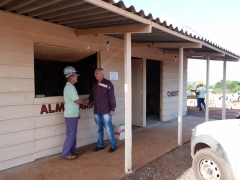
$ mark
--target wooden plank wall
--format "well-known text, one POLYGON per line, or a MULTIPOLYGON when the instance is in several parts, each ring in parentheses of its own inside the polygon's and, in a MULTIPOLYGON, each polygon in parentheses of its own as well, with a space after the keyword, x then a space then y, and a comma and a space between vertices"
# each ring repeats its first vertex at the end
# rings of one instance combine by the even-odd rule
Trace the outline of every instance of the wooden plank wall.
POLYGON ((124 91, 124 56, 123 54, 110 52, 105 51, 101 51, 100 55, 101 57, 101 66, 105 71, 105 78, 110 80, 109 73, 112 72, 118 72, 118 80, 111 80, 114 86, 115 92, 116 101, 117 105, 116 109, 116 113, 113 117, 113 119, 112 119, 114 124, 119 123, 124 123, 125 121, 125 115, 124 117, 125 112, 125 108, 124 91))
MULTIPOLYGON (((162 88, 162 121, 166 121, 177 118, 178 116, 178 96, 168 97, 167 92, 170 91, 178 91, 179 87, 179 61, 175 62, 174 61, 174 57, 169 57, 166 59, 164 59, 163 66, 162 71, 163 69, 162 88)), ((187 60, 185 57, 183 68, 184 68, 183 81, 183 100, 182 104, 183 108, 183 115, 185 115, 187 111, 187 64, 187 60)))
POLYGON ((34 65, 33 42, 31 41, 1 37, 0 50, 0 115, 0 151, 1 155, 0 160, 0 170, 15 166, 29 162, 34 161, 34 142, 35 138, 34 131, 34 116, 33 109, 34 87, 34 65))
MULTIPOLYGON (((34 106, 35 128, 35 157, 36 159, 40 158, 59 153, 61 153, 63 145, 66 135, 66 127, 63 112, 46 113, 40 114, 42 105, 46 105, 46 107, 51 106, 51 110, 55 110, 56 105, 64 102, 62 97, 49 97, 45 98, 34 98, 34 106)), ((80 115, 81 117, 78 122, 77 145, 77 147, 80 147, 97 142, 96 133, 96 125, 94 120, 93 111, 93 107, 88 109, 80 109, 80 115)), ((88 97, 88 95, 79 95, 80 99, 84 99, 88 97)))

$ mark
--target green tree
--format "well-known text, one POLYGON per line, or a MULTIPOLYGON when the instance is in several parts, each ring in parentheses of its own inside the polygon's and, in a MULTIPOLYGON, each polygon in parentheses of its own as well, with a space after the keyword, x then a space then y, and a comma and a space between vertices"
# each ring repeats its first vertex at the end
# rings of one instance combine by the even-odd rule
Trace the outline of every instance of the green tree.
MULTIPOLYGON (((240 91, 240 82, 238 81, 228 81, 230 80, 226 81, 226 92, 229 93, 234 93, 238 91, 240 91)), ((210 87, 213 89, 213 93, 222 93, 223 84, 223 80, 221 80, 219 81, 212 86, 210 87)))
POLYGON ((232 93, 233 91, 233 90, 239 86, 239 81, 229 81, 226 86, 227 86, 227 89, 231 90, 232 93))

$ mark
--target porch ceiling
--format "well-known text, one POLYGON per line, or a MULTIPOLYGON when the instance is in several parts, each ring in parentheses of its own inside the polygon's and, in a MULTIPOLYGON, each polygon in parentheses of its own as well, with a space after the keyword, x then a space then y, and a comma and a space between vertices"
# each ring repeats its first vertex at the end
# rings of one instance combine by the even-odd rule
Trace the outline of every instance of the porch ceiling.
MULTIPOLYGON (((206 53, 224 53, 225 56, 215 56, 211 59, 222 60, 235 61, 240 59, 240 56, 211 42, 208 40, 198 37, 192 35, 187 32, 180 31, 177 27, 173 28, 172 24, 167 25, 167 21, 161 22, 159 18, 153 19, 152 14, 146 15, 142 10, 138 12, 135 10, 134 6, 126 7, 122 1, 117 2, 117 3, 112 0, 50 0, 46 1, 42 0, 1 0, 0 5, 1 10, 10 12, 46 21, 57 24, 74 28, 79 30, 84 29, 102 28, 146 24, 151 24, 153 28, 151 33, 132 34, 132 43, 147 43, 151 44, 158 43, 188 43, 193 42, 202 44, 202 48, 184 48, 184 52, 197 52, 203 55, 206 53)), ((165 52, 173 53, 178 51, 178 48, 160 47, 165 52)), ((123 33, 115 34, 108 34, 107 32, 103 34, 118 38, 123 39, 123 33)))

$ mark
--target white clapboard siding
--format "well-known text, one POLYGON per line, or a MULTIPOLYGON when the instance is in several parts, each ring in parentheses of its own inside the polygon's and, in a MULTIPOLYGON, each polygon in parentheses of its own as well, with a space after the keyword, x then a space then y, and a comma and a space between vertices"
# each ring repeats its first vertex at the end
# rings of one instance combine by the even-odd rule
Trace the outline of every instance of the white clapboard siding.
POLYGON ((28 54, 33 54, 33 43, 34 42, 25 40, 12 38, 11 39, 9 38, 5 38, 1 36, 0 51, 4 51, 17 53, 28 54))
POLYGON ((35 116, 35 128, 44 127, 48 126, 61 124, 65 123, 65 119, 64 118, 63 113, 54 113, 56 114, 52 114, 47 116, 35 116))
POLYGON ((124 93, 123 89, 115 89, 115 97, 124 97, 124 93))
POLYGON ((24 67, 24 66, 28 66, 33 67, 34 65, 34 60, 33 62, 34 57, 33 53, 31 54, 26 54, 14 52, 0 51, 1 52, 0 55, 0 65, 12 65, 24 67))
POLYGON ((34 141, 34 130, 32 129, 33 130, 28 130, 15 132, 11 133, 3 134, 0 135, 0 148, 4 147, 11 146, 19 144, 21 144, 34 141))
POLYGON ((21 156, 16 158, 12 158, 5 161, 0 162, 0 171, 3 170, 13 167, 24 164, 31 162, 35 160, 34 154, 27 154, 29 155, 21 156))
POLYGON ((113 124, 121 123, 125 123, 125 114, 124 113, 122 114, 118 114, 113 116, 112 120, 113 124))
MULTIPOLYGON (((35 158, 37 159, 49 156, 54 155, 59 153, 61 153, 62 149, 62 146, 57 146, 59 147, 56 147, 49 149, 44 150, 36 152, 35 154, 35 158)), ((76 147, 81 147, 91 144, 98 142, 97 141, 96 135, 95 137, 90 138, 79 141, 77 141, 77 143, 76 147)), ((61 156, 60 154, 58 155, 61 156)))
POLYGON ((121 105, 117 106, 115 110, 116 112, 116 114, 121 114, 125 112, 125 105, 121 105))
POLYGON ((7 92, 5 93, 0 93, 0 106, 16 105, 20 105, 33 104, 34 92, 13 92, 9 93, 7 92))
POLYGON ((0 93, 3 92, 33 92, 34 90, 34 79, 25 79, 9 78, 0 78, 0 85, 1 83, 0 89, 0 93))
POLYGON ((35 152, 37 152, 43 150, 50 149, 55 147, 62 146, 65 140, 66 136, 66 134, 62 134, 62 135, 55 136, 41 139, 35 140, 35 152))
POLYGON ((34 161, 34 120, 33 109, 34 87, 34 62, 33 43, 34 42, 15 38, 8 38, 1 36, 0 49, 0 115, 0 152, 2 155, 0 158, 0 170, 6 169, 15 166, 33 161, 34 161))
POLYGON ((13 158, 15 158, 23 156, 30 154, 34 153, 33 152, 34 146, 34 142, 26 142, 28 143, 14 145, 14 147, 12 146, 7 147, 3 148, 0 149, 1 156, 0 157, 0 162, 12 159, 13 158))
MULTIPOLYGON (((56 136, 64 134, 66 134, 66 127, 65 123, 56 125, 48 126, 37 128, 35 130, 35 139, 41 139, 56 136)), ((78 123, 78 132, 83 131, 85 131, 96 127, 96 124, 94 119, 90 119, 88 120, 79 120, 78 123)))
POLYGON ((18 78, 34 78, 34 67, 20 66, 5 65, 1 65, 0 68, 0 77, 18 78))
MULTIPOLYGON (((162 84, 165 86, 171 86, 175 85, 177 88, 179 85, 179 80, 177 79, 167 79, 163 80, 162 84)), ((184 81, 183 85, 185 86, 188 84, 184 81)))
POLYGON ((125 97, 116 97, 116 100, 117 106, 124 105, 125 105, 125 97))
MULTIPOLYGON (((106 71, 106 78, 109 79, 109 72, 121 72, 124 68, 124 64, 116 63, 112 63, 114 64, 109 64, 106 66, 104 66, 104 71, 106 69, 105 73, 106 71)), ((118 78, 120 81, 124 81, 124 75, 123 77, 119 76, 118 78)))
POLYGON ((124 81, 116 80, 111 80, 112 84, 113 82, 114 88, 115 89, 122 89, 122 88, 124 85, 124 81))
MULTIPOLYGON (((37 128, 35 130, 35 139, 37 140, 46 138, 55 136, 62 135, 66 133, 66 128, 65 124, 60 124, 58 125, 49 126, 45 127, 37 128)), ((45 146, 44 144, 41 146, 45 146)))
POLYGON ((0 122, 0 134, 12 133, 13 132, 22 131, 32 129, 34 128, 34 117, 27 117, 25 118, 14 119, 2 120, 0 122))
MULTIPOLYGON (((168 97, 167 92, 170 91, 178 91, 179 89, 179 63, 173 63, 175 62, 170 59, 164 61, 163 70, 162 89, 162 103, 163 105, 161 109, 162 109, 162 121, 167 121, 178 117, 178 104, 179 96, 172 96, 168 97)), ((183 82, 183 94, 185 95, 187 91, 187 73, 184 71, 187 71, 187 61, 188 60, 184 59, 184 64, 183 69, 184 67, 183 82)), ((183 99, 182 105, 183 109, 183 115, 185 115, 187 110, 186 105, 186 99, 183 99)))
MULTIPOLYGON (((57 154, 61 153, 63 146, 59 146, 49 149, 39 151, 35 152, 34 156, 36 160, 42 158, 57 154)), ((59 155, 60 157, 62 156, 60 155, 59 155)))
POLYGON ((1 116, 0 117, 0 121, 3 120, 9 120, 7 119, 11 120, 17 118, 33 117, 33 106, 31 105, 17 105, 15 106, 1 106, 0 108, 0 112, 1 116))
MULTIPOLYGON (((40 139, 36 139, 35 144, 35 151, 38 152, 40 151, 49 149, 54 148, 59 146, 63 146, 64 140, 65 142, 66 134, 64 133, 59 135, 48 137, 40 139)), ((78 142, 84 140, 86 140, 90 138, 96 137, 96 128, 92 128, 83 130, 77 132, 77 140, 78 142)))

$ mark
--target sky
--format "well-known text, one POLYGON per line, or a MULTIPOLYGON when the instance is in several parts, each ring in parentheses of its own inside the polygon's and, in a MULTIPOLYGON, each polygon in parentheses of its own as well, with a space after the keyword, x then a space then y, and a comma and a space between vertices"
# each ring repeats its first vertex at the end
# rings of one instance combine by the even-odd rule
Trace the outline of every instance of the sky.
MULTIPOLYGON (((161 22, 166 21, 168 25, 171 24, 175 27, 182 28, 187 31, 193 33, 193 31, 216 44, 236 54, 240 55, 240 9, 239 11, 240 4, 240 0, 122 0, 127 7, 131 5, 135 7, 136 11, 143 10, 147 16, 150 12, 152 14, 154 19, 158 17, 161 22)), ((196 60, 190 59, 188 62, 188 81, 206 81, 206 60, 196 60)), ((223 79, 223 61, 210 61, 210 84, 213 84, 222 79, 223 79)), ((240 81, 240 62, 227 62, 226 69, 227 67, 227 80, 236 80, 240 81)))

